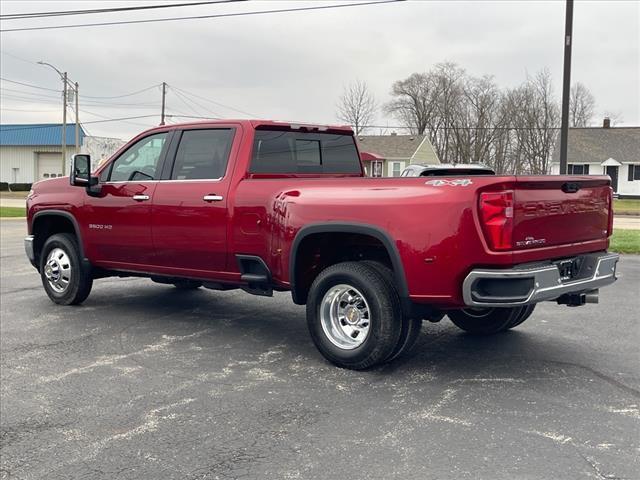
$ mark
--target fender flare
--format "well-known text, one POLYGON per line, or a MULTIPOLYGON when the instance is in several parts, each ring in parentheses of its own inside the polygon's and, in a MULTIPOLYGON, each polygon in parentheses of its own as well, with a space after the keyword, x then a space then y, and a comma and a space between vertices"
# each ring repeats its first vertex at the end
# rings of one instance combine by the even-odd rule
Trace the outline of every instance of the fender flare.
POLYGON ((389 233, 377 226, 368 224, 335 222, 323 222, 304 226, 297 233, 292 243, 289 259, 289 281, 294 303, 299 304, 303 303, 297 292, 295 271, 298 251, 300 245, 305 238, 311 235, 321 233, 349 233, 367 235, 371 236, 380 241, 386 250, 390 258, 396 281, 400 297, 405 299, 409 297, 409 292, 404 269, 399 252, 395 243, 389 233))
POLYGON ((36 234, 34 229, 37 220, 41 217, 52 217, 54 216, 63 217, 69 220, 73 227, 78 240, 78 245, 80 252, 80 257, 85 260, 84 249, 83 243, 82 236, 79 225, 76 219, 70 212, 62 210, 42 210, 35 213, 32 220, 32 231, 36 234))

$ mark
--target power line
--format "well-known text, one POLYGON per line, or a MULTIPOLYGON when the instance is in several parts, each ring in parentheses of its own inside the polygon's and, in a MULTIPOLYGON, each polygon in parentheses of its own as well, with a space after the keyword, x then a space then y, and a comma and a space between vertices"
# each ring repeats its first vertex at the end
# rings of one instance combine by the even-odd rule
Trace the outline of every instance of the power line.
MULTIPOLYGON (((112 117, 105 116, 100 114, 82 109, 80 109, 81 112, 85 114, 92 115, 101 118, 105 119, 112 120, 112 117)), ((125 123, 138 126, 148 127, 148 125, 140 123, 123 120, 123 123, 125 123)))
POLYGON ((170 4, 143 6, 121 7, 97 9, 77 10, 57 11, 35 12, 28 12, 0 15, 0 19, 5 20, 25 19, 50 17, 76 15, 109 13, 125 11, 146 10, 195 6, 201 5, 225 3, 231 3, 248 0, 218 0, 216 1, 204 1, 188 3, 170 4))
MULTIPOLYGON (((60 97, 44 94, 43 93, 29 92, 22 90, 13 89, 4 87, 0 87, 0 91, 15 92, 9 95, 15 95, 15 93, 18 93, 29 96, 24 98, 32 98, 37 99, 41 98, 48 99, 59 99, 60 97)), ((63 92, 58 92, 61 93, 63 92)))
POLYGON ((53 99, 49 100, 43 98, 33 97, 24 97, 11 94, 1 94, 1 98, 6 98, 12 100, 34 103, 53 104, 59 104, 61 100, 53 101, 53 99))
POLYGON ((56 110, 40 110, 22 109, 18 109, 10 108, 0 107, 0 111, 9 111, 18 112, 39 113, 56 113, 58 112, 57 108, 56 110))
MULTIPOLYGON (((81 95, 80 98, 97 99, 115 99, 127 97, 136 95, 153 89, 159 86, 161 84, 154 84, 154 85, 129 93, 121 95, 111 96, 101 96, 81 95)), ((26 83, 2 77, 0 77, 0 80, 7 82, 24 86, 36 89, 46 90, 55 92, 60 93, 60 90, 50 88, 28 83, 26 83)))
POLYGON ((251 117, 255 117, 256 115, 221 103, 207 98, 178 88, 174 86, 172 86, 173 89, 183 93, 183 94, 191 96, 209 102, 227 109, 235 111, 251 117))
POLYGON ((195 105, 200 108, 206 112, 213 113, 216 117, 220 117, 220 114, 196 102, 180 92, 179 90, 175 88, 170 86, 173 91, 178 99, 182 101, 182 103, 186 106, 197 115, 201 115, 202 114, 190 105, 191 104, 195 105), (190 101, 190 104, 186 103, 190 101))
POLYGON ((37 65, 37 63, 33 61, 20 57, 10 53, 3 50, 1 50, 0 53, 4 55, 8 56, 20 61, 31 64, 37 65))
POLYGON ((406 0, 381 0, 356 3, 345 3, 339 4, 304 7, 242 12, 182 17, 171 17, 156 19, 121 21, 96 23, 76 24, 34 27, 7 29, 0 30, 0 33, 26 31, 74 28, 118 25, 129 24, 137 24, 189 20, 206 19, 258 15, 304 11, 310 11, 352 7, 356 7, 403 2, 406 0))
POLYGON ((79 96, 82 98, 103 99, 114 99, 127 97, 136 95, 152 89, 156 88, 162 84, 158 83, 149 87, 130 93, 121 95, 113 96, 95 96, 83 95, 79 96))
MULTIPOLYGON (((80 124, 90 124, 103 123, 117 121, 121 121, 145 118, 154 117, 158 115, 144 115, 140 116, 136 116, 117 118, 112 118, 103 120, 99 120, 84 122, 80 124)), ((53 128, 61 125, 58 122, 53 124, 39 125, 34 126, 28 125, 18 128, 0 128, 0 132, 17 131, 32 129, 49 128, 53 128)))
MULTIPOLYGON (((4 98, 16 101, 35 103, 59 104, 59 100, 56 97, 27 92, 18 91, 21 93, 29 96, 25 96, 8 93, 3 93, 0 95, 4 98)), ((92 102, 84 101, 81 103, 85 106, 99 107, 103 108, 132 109, 156 109, 159 107, 155 104, 147 103, 114 103, 92 102)), ((7 90, 16 91, 13 90, 0 87, 0 90, 7 90)))
POLYGON ((44 90, 53 91, 58 93, 62 92, 60 90, 44 87, 32 84, 25 83, 13 80, 8 79, 0 76, 0 80, 11 83, 29 87, 31 88, 44 90))

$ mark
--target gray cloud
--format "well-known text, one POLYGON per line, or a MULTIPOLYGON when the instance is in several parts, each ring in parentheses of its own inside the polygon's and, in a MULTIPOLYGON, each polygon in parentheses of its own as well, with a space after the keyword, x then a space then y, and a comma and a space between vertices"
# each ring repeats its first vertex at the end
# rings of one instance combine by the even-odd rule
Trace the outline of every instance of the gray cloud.
MULTIPOLYGON (((553 73, 558 99, 561 87, 564 19, 564 2, 453 2, 415 1, 406 3, 300 13, 80 29, 3 33, 2 51, 29 60, 45 60, 67 70, 86 95, 117 95, 164 82, 265 118, 292 119, 316 122, 335 122, 335 103, 344 85, 357 78, 367 81, 381 103, 387 100, 392 82, 413 72, 425 70, 444 60, 455 61, 475 75, 493 74, 500 85, 514 86, 545 66, 553 73)), ((585 83, 596 96, 598 117, 606 111, 620 113, 626 125, 640 124, 639 73, 640 69, 639 6, 638 2, 576 2, 574 22, 573 80, 585 83)), ((321 3, 260 1, 233 5, 194 7, 150 13, 90 16, 101 21, 265 9, 321 3)), ((53 88, 60 85, 53 71, 2 54, 1 76, 53 88)), ((59 121, 60 113, 55 98, 31 104, 3 98, 2 109, 53 110, 44 114, 2 110, 2 123, 59 121)), ((113 118, 158 113, 160 92, 156 89, 140 95, 112 101, 122 103, 154 103, 155 109, 136 105, 114 107, 81 105, 81 109, 113 118)), ((203 101, 186 106, 175 92, 169 91, 168 102, 169 112, 237 117, 241 114, 203 101)), ((157 117, 126 123, 88 124, 91 133, 126 138, 157 122, 157 117)), ((53 9, 52 2, 2 2, 2 14, 53 9)), ((53 23, 51 19, 3 22, 3 28, 53 23)), ((79 8, 76 2, 55 2, 55 9, 79 8)), ((122 2, 91 2, 91 7, 118 5, 122 2)), ((396 123, 379 113, 377 123, 396 123)), ((99 120, 97 116, 82 114, 82 121, 99 120)), ((85 21, 87 17, 77 17, 64 23, 85 21)))

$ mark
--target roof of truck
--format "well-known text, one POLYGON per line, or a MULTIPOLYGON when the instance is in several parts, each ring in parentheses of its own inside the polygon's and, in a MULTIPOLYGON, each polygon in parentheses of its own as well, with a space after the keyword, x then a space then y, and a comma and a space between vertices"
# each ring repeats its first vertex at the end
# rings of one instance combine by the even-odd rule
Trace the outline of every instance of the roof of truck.
POLYGON ((354 133, 349 125, 341 125, 319 124, 307 122, 257 119, 213 119, 206 120, 178 123, 164 126, 173 128, 197 125, 215 125, 235 123, 239 123, 251 128, 270 127, 291 129, 295 130, 299 129, 323 131, 337 131, 352 135, 354 133))

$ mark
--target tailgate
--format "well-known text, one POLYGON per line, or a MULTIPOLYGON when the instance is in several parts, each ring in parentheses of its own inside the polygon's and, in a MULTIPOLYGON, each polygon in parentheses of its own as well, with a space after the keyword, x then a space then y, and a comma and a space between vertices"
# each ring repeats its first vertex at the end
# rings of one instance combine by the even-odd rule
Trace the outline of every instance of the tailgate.
POLYGON ((612 194, 609 177, 605 176, 546 176, 532 177, 517 177, 514 200, 513 249, 517 250, 566 244, 606 238, 611 232, 609 222, 612 194))

